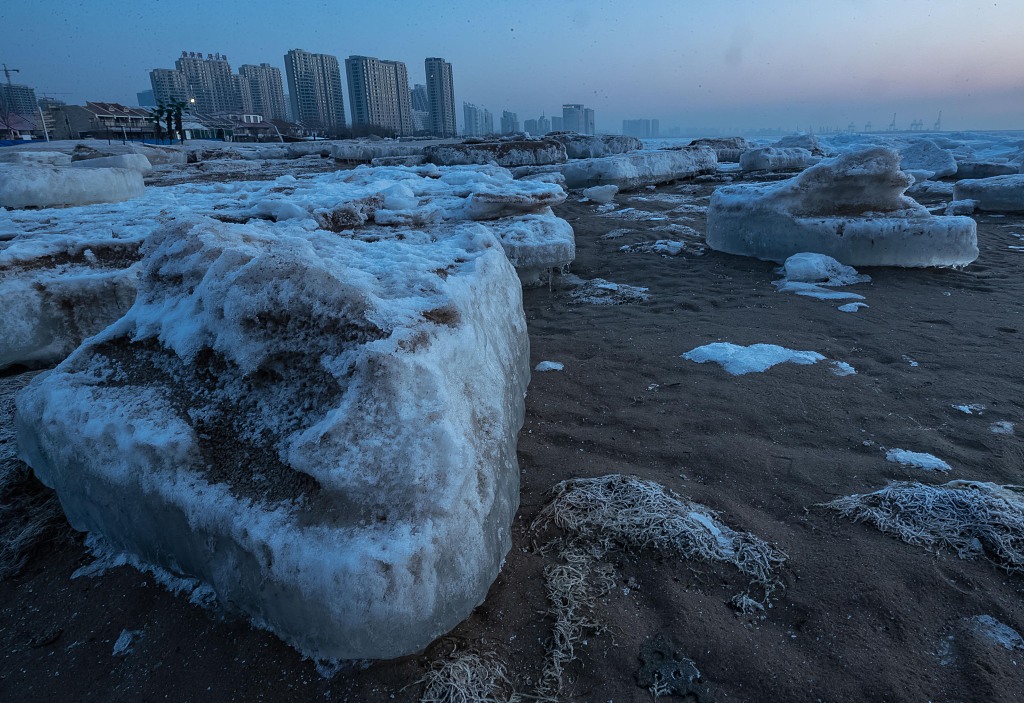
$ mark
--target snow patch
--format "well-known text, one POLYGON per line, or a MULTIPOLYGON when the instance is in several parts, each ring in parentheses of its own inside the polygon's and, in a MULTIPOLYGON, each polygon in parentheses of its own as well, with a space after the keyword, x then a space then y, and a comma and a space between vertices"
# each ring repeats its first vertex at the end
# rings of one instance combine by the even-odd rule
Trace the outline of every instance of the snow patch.
POLYGON ((902 449, 889 449, 886 453, 886 459, 891 462, 920 469, 932 471, 946 472, 950 471, 952 467, 947 463, 931 454, 919 452, 915 452, 902 449))

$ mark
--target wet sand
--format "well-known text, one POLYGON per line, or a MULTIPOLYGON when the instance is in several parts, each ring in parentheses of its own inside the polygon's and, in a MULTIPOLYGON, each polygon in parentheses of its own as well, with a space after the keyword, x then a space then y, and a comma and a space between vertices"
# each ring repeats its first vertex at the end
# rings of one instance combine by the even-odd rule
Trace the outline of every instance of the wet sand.
POLYGON ((583 701, 650 701, 651 694, 636 684, 641 649, 650 638, 664 634, 701 669, 712 701, 1016 701, 1024 697, 1023 654, 963 635, 962 618, 986 614, 1024 633, 1024 577, 1008 575, 991 563, 927 552, 815 506, 832 498, 875 490, 892 480, 1024 482, 1024 377, 1020 369, 1024 338, 1024 251, 1010 249, 1024 232, 1024 218, 978 215, 980 260, 964 270, 863 269, 874 281, 849 288, 871 306, 850 314, 836 310, 840 303, 775 292, 776 264, 700 250, 710 184, 680 184, 618 197, 617 208, 633 207, 663 219, 632 220, 605 215, 575 194, 555 212, 573 223, 577 240, 576 275, 650 288, 647 303, 607 306, 573 303, 562 279, 524 293, 533 362, 561 361, 565 371, 534 373, 519 448, 522 489, 512 552, 484 604, 456 630, 418 655, 325 677, 276 638, 239 621, 225 621, 167 592, 146 575, 124 566, 94 578, 69 579, 75 569, 90 562, 78 536, 56 539, 41 548, 21 575, 0 585, 0 701, 226 701, 418 701, 428 664, 454 650, 496 652, 520 690, 529 693, 541 669, 548 632, 543 571, 554 559, 539 552, 529 526, 555 483, 566 478, 625 472, 653 480, 717 511, 729 526, 759 535, 789 555, 780 575, 785 586, 762 616, 740 616, 727 602, 744 584, 734 568, 690 563, 653 551, 612 553, 617 588, 600 600, 595 616, 608 628, 580 646, 563 699, 583 701), (732 377, 716 364, 694 364, 679 355, 715 341, 777 344, 852 364, 857 375, 837 377, 827 364, 777 366, 763 373, 732 377), (618 251, 623 244, 681 237, 656 228, 679 223, 696 229, 687 251, 675 257, 618 251), (944 476, 885 461, 888 447, 930 452, 954 467, 944 476), (143 631, 126 656, 112 656, 113 644, 124 629, 143 631), (994 434, 989 426, 1003 420, 1016 423, 1015 434, 994 434), (983 414, 968 415, 952 405, 984 404, 983 414), (602 236, 616 229, 632 230, 612 240, 602 236))

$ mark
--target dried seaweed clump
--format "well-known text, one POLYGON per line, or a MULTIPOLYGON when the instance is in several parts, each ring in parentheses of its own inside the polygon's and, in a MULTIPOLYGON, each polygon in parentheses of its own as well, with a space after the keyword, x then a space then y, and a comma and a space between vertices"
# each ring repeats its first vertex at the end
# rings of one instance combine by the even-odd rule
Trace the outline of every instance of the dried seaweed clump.
POLYGON ((971 481, 956 480, 935 487, 915 482, 895 482, 873 493, 850 495, 823 505, 857 522, 867 522, 885 533, 895 535, 907 543, 934 549, 950 548, 961 558, 984 556, 1010 573, 1024 573, 1024 488, 971 481))
POLYGON ((503 665, 494 654, 478 654, 470 652, 453 653, 449 656, 435 663, 421 682, 426 686, 420 699, 421 703, 518 703, 523 699, 516 693, 503 665))
POLYGON ((755 535, 735 531, 720 521, 716 512, 702 505, 685 500, 655 482, 622 475, 611 475, 592 479, 571 479, 557 484, 553 490, 554 497, 541 511, 534 523, 536 529, 552 523, 575 539, 598 545, 605 551, 617 546, 633 549, 653 548, 666 552, 674 552, 686 559, 731 564, 763 590, 766 598, 780 585, 776 571, 785 561, 786 555, 755 535))

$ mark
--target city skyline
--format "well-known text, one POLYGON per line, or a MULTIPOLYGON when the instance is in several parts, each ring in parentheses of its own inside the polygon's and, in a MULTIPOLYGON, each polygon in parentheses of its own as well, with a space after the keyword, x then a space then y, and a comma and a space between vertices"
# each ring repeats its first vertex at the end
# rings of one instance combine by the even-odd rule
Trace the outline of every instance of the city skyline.
POLYGON ((6 30, 2 61, 21 70, 14 81, 35 87, 37 93, 77 103, 104 99, 133 105, 136 92, 148 88, 148 71, 179 55, 183 45, 229 54, 233 65, 268 63, 282 70, 281 56, 294 45, 340 58, 353 55, 380 56, 409 65, 410 84, 426 83, 419 69, 424 56, 443 56, 457 69, 457 100, 486 106, 495 115, 507 110, 523 115, 555 114, 565 102, 593 105, 601 131, 619 131, 623 119, 658 118, 663 129, 716 127, 724 130, 763 127, 801 128, 887 126, 895 112, 900 129, 919 119, 930 127, 941 109, 946 129, 1011 129, 1024 127, 1024 78, 1013 69, 1024 61, 1024 51, 1015 35, 1024 24, 1024 7, 913 0, 890 7, 874 0, 826 5, 797 0, 765 6, 738 0, 713 5, 659 2, 524 3, 483 9, 466 2, 416 4, 381 2, 354 12, 316 3, 296 3, 294 13, 263 22, 260 1, 223 0, 219 21, 196 22, 202 3, 107 3, 76 6, 44 0, 30 8, 19 4, 0 11, 6 30), (42 42, 37 28, 40 16, 54 17, 42 42))

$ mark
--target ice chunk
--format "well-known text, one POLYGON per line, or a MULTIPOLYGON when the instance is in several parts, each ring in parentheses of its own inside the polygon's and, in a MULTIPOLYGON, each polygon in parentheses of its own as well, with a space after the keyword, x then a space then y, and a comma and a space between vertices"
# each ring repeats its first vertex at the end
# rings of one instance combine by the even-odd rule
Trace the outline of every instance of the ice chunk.
POLYGON ((563 279, 571 288, 569 295, 572 302, 599 305, 609 305, 628 304, 645 302, 649 300, 648 288, 615 283, 601 278, 585 279, 569 273, 563 279))
POLYGON ((1018 174, 1018 169, 1014 164, 1006 163, 975 161, 962 161, 958 163, 955 177, 960 180, 967 179, 981 179, 999 176, 1018 174))
POLYGON ((566 221, 553 215, 550 210, 545 213, 525 215, 486 222, 486 226, 498 239, 524 285, 534 285, 542 283, 542 273, 568 266, 575 258, 575 238, 572 226, 566 221))
POLYGON ((666 256, 676 256, 686 250, 686 244, 680 241, 666 240, 657 240, 621 246, 619 250, 626 253, 654 253, 666 256))
POLYGON ((425 145, 383 141, 375 142, 357 142, 345 141, 330 144, 330 155, 337 161, 349 163, 368 163, 377 158, 423 156, 425 145))
POLYGON ((511 544, 509 528, 519 501, 515 448, 529 375, 529 346, 518 278, 492 235, 475 226, 442 240, 368 242, 307 231, 290 223, 223 224, 206 218, 161 229, 149 237, 138 299, 127 315, 87 342, 53 371, 38 378, 18 396, 16 424, 20 455, 58 495, 73 527, 100 534, 115 548, 210 584, 221 602, 238 609, 313 659, 365 659, 395 657, 415 652, 455 625, 483 600, 511 544))
POLYGON ((916 452, 900 449, 891 449, 886 452, 886 459, 891 462, 903 465, 932 471, 947 472, 951 470, 950 465, 944 461, 928 453, 916 452))
POLYGON ((991 643, 1000 646, 1009 651, 1024 651, 1024 637, 1014 629, 989 615, 983 614, 967 619, 968 626, 974 634, 981 637, 991 643))
POLYGON ((603 186, 595 186, 587 188, 583 191, 583 195, 590 200, 598 203, 605 204, 613 202, 614 198, 618 191, 617 185, 605 185, 603 186))
POLYGON ((548 361, 541 361, 536 366, 534 370, 539 372, 558 371, 564 370, 564 364, 560 362, 548 361))
POLYGON ((837 361, 833 361, 831 364, 831 370, 834 375, 843 376, 855 375, 857 373, 855 368, 851 365, 845 362, 837 361))
POLYGON ((689 146, 706 146, 712 148, 715 152, 719 164, 726 163, 739 163, 742 153, 754 147, 744 137, 729 137, 727 138, 706 138, 696 139, 690 142, 689 146))
POLYGON ((427 162, 442 165, 494 164, 505 167, 536 166, 564 163, 567 159, 564 147, 558 142, 547 139, 541 140, 510 140, 490 142, 432 145, 426 147, 424 153, 427 162))
POLYGON ((800 133, 783 137, 772 146, 779 148, 801 148, 807 150, 814 156, 823 157, 828 155, 815 134, 800 133))
POLYGON ((655 185, 714 172, 717 166, 717 160, 713 150, 707 147, 672 150, 639 152, 599 158, 575 160, 555 168, 563 174, 568 188, 586 188, 598 185, 614 184, 621 190, 634 190, 649 185, 655 185))
POLYGON ((954 200, 947 205, 944 212, 947 216, 970 215, 974 213, 978 208, 978 200, 954 200))
POLYGON ((954 175, 957 171, 957 164, 953 155, 950 151, 940 148, 934 141, 927 139, 918 139, 900 148, 899 153, 901 161, 901 168, 905 170, 924 170, 933 173, 932 178, 941 178, 954 175))
POLYGON ((37 207, 57 207, 121 201, 141 196, 145 192, 142 176, 138 171, 120 168, 79 169, 75 168, 44 166, 0 165, 0 207, 14 208, 37 207))
POLYGON ((810 151, 802 148, 761 147, 742 152, 739 163, 742 171, 757 171, 802 170, 816 163, 819 159, 813 156, 810 151))
POLYGON ((563 146, 568 159, 579 159, 600 158, 639 150, 643 148, 643 143, 639 138, 622 135, 586 135, 570 132, 556 132, 547 134, 544 139, 556 141, 563 146))
POLYGON ((1019 174, 980 179, 971 179, 958 181, 954 187, 954 197, 956 201, 967 200, 974 200, 978 210, 997 212, 1024 212, 1024 174, 1019 174))
POLYGON ((994 434, 1003 434, 1008 435, 1014 433, 1015 423, 1004 420, 993 423, 990 427, 990 431, 994 434))
POLYGON ((867 308, 870 306, 865 303, 861 302, 854 302, 838 306, 838 310, 845 313, 853 313, 857 312, 861 308, 867 308))
POLYGON ((683 354, 682 358, 702 364, 709 362, 719 363, 731 375, 743 375, 756 372, 763 372, 776 365, 789 362, 800 365, 814 364, 825 359, 824 355, 811 351, 798 351, 771 344, 754 344, 746 347, 729 343, 719 342, 698 347, 683 354))
POLYGON ((976 223, 969 217, 935 217, 913 200, 903 195, 912 180, 898 169, 898 154, 886 148, 870 148, 823 161, 789 180, 776 183, 723 186, 713 193, 708 211, 707 244, 718 251, 780 262, 798 252, 817 252, 854 266, 963 266, 978 258, 976 223))
POLYGON ((125 656, 132 652, 132 646, 135 640, 144 633, 140 630, 131 630, 123 629, 114 644, 112 652, 113 656, 125 656))
POLYGON ((16 151, 2 150, 0 153, 0 163, 9 163, 27 165, 39 165, 66 166, 71 164, 71 159, 70 155, 62 152, 40 151, 16 151))
POLYGON ((860 274, 853 267, 842 264, 829 256, 808 252, 801 252, 787 258, 784 264, 783 269, 786 280, 808 283, 815 283, 827 286, 843 286, 872 281, 870 276, 860 274))
POLYGON ((137 171, 143 175, 149 174, 152 170, 152 165, 146 156, 134 153, 74 161, 71 165, 78 168, 123 168, 137 171))

